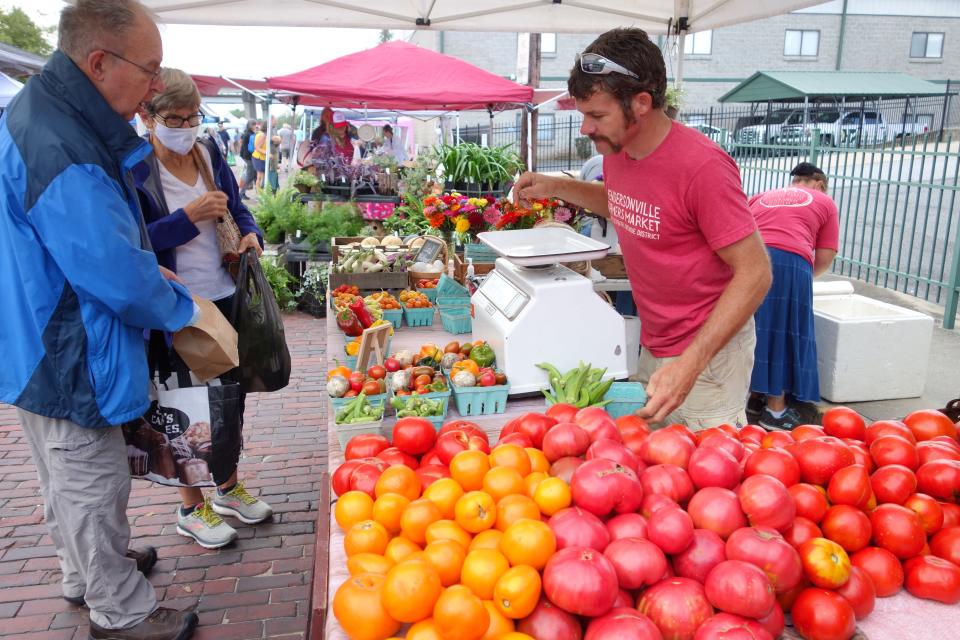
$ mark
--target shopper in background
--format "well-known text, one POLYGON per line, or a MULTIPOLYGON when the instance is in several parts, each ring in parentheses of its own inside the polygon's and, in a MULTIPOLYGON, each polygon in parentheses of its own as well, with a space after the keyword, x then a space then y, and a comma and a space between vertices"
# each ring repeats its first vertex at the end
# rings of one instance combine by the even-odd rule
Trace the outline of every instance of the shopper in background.
POLYGON ((514 190, 520 200, 557 197, 609 218, 615 224, 642 327, 640 373, 650 399, 638 413, 658 425, 665 421, 682 422, 694 429, 746 422, 745 405, 753 363, 755 340, 753 314, 765 295, 771 280, 769 261, 747 205, 736 163, 719 147, 697 131, 671 120, 664 112, 667 78, 661 49, 641 29, 618 29, 602 34, 578 58, 568 81, 568 90, 584 117, 581 133, 590 137, 604 158, 602 184, 531 173, 522 174, 514 190))
POLYGON ((398 164, 406 161, 406 154, 402 142, 395 137, 391 124, 385 124, 382 130, 383 138, 381 150, 383 154, 392 156, 396 160, 398 164))
POLYGON ((813 312, 812 280, 829 269, 838 250, 839 220, 837 206, 826 193, 828 180, 824 172, 811 163, 802 162, 791 171, 792 186, 762 193, 750 199, 749 204, 770 257, 773 271, 773 284, 755 315, 757 338, 751 391, 766 395, 766 403, 758 422, 767 429, 791 429, 802 422, 796 411, 786 405, 786 392, 799 401, 816 402, 820 400, 813 312))
POLYGON ((296 136, 294 131, 289 123, 284 123, 278 132, 279 140, 279 152, 281 161, 285 171, 290 171, 291 156, 296 136))
POLYGON ((90 638, 181 640, 191 637, 198 620, 196 614, 157 607, 155 588, 142 576, 157 562, 154 548, 128 553, 130 530, 126 514, 131 485, 126 445, 119 425, 143 415, 149 407, 143 329, 178 331, 200 315, 188 292, 170 271, 159 266, 149 244, 129 172, 151 152, 129 124, 140 106, 164 88, 159 71, 163 54, 160 34, 149 13, 135 0, 78 0, 61 11, 57 47, 39 76, 32 79, 13 101, 0 123, 0 294, 4 310, 0 318, 0 348, 5 360, 0 372, 0 401, 14 404, 39 475, 46 525, 61 568, 63 596, 71 603, 89 606, 90 638))
MULTIPOLYGON (((134 170, 138 193, 152 244, 161 264, 179 275, 192 293, 212 301, 227 318, 231 317, 236 284, 223 265, 216 227, 219 217, 231 215, 241 232, 240 254, 251 248, 261 254, 262 235, 251 215, 241 201, 233 174, 215 145, 196 141, 200 95, 191 77, 179 69, 164 69, 162 75, 165 89, 150 101, 141 117, 149 130, 149 139, 155 153, 134 170)), ((182 503, 177 513, 177 533, 195 539, 202 547, 210 549, 222 547, 236 539, 238 533, 219 516, 228 515, 248 524, 258 524, 273 515, 270 506, 248 494, 236 472, 206 500, 200 488, 179 488, 182 503)), ((172 363, 171 370, 189 370, 173 350, 159 359, 172 363)), ((241 425, 244 399, 241 395, 241 425)))
POLYGON ((252 163, 256 173, 256 191, 258 192, 264 188, 264 180, 266 171, 267 149, 267 138, 265 126, 259 126, 253 141, 252 163))
POLYGON ((253 152, 255 149, 255 141, 258 124, 256 120, 251 120, 247 121, 244 131, 240 139, 239 145, 240 149, 239 155, 244 162, 244 171, 239 183, 239 188, 241 195, 245 196, 250 187, 256 183, 257 173, 253 163, 253 152))

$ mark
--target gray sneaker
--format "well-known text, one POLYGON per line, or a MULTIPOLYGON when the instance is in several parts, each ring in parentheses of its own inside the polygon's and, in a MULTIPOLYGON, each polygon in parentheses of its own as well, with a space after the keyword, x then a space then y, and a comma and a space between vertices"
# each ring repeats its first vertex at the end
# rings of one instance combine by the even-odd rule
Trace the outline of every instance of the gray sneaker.
POLYGON ((181 535, 193 538, 198 544, 207 549, 215 549, 220 548, 234 541, 239 534, 229 525, 211 508, 209 500, 205 500, 203 504, 188 515, 184 516, 179 508, 177 512, 178 519, 177 524, 177 532, 181 535))
POLYGON ((764 408, 759 419, 759 425, 768 431, 789 431, 802 423, 802 420, 798 413, 792 408, 787 408, 780 418, 775 418, 768 408, 764 408))
POLYGON ((216 491, 212 498, 211 504, 214 511, 221 515, 227 515, 235 517, 245 524, 258 524, 271 517, 273 513, 272 509, 267 503, 254 497, 247 492, 242 482, 238 482, 232 490, 222 496, 216 491))

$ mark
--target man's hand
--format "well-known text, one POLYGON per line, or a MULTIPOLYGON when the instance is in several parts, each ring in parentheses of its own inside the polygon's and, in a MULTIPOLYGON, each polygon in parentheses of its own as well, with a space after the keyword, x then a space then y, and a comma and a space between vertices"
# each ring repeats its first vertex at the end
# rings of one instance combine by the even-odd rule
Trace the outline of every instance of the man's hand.
POLYGON ((514 186, 514 200, 516 205, 523 201, 529 202, 533 200, 549 198, 557 196, 555 183, 553 178, 540 174, 532 172, 525 172, 520 177, 514 186))
POLYGON ((217 220, 226 215, 230 215, 227 206, 228 201, 227 197, 223 192, 217 191, 210 191, 187 204, 184 208, 185 213, 192 223, 196 224, 206 220, 217 220))
POLYGON ((636 412, 638 416, 645 419, 654 424, 663 422, 672 412, 682 404, 693 387, 701 371, 696 370, 687 364, 682 357, 663 366, 652 374, 646 389, 648 396, 647 404, 636 412))
POLYGON ((185 286, 185 284, 177 275, 177 274, 166 268, 158 265, 161 274, 165 279, 177 282, 185 286))
POLYGON ((260 245, 259 240, 256 234, 251 232, 242 238, 239 244, 238 254, 242 255, 249 249, 254 249, 258 257, 262 254, 262 249, 260 245))

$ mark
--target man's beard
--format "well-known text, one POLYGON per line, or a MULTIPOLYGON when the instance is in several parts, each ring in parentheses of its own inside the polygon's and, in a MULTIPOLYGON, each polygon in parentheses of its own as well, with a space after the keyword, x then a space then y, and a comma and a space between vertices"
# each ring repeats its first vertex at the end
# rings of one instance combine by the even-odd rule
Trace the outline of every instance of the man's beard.
POLYGON ((622 145, 616 144, 611 141, 609 137, 601 136, 587 136, 592 140, 595 146, 596 144, 601 141, 605 142, 612 150, 614 153, 618 153, 622 151, 622 145))

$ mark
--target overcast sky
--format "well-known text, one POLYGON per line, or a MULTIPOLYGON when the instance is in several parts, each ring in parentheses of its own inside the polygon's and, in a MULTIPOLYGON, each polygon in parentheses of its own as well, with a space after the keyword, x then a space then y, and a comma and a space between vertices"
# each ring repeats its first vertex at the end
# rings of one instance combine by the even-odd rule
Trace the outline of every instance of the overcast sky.
MULTIPOLYGON (((378 30, 301 28, 197 26, 191 25, 160 25, 164 50, 164 65, 183 69, 191 73, 210 75, 225 75, 238 78, 260 78, 291 73, 318 65, 343 55, 373 47, 378 43, 378 30)), ((60 10, 66 4, 60 0, 0 0, 0 7, 9 10, 17 5, 40 26, 56 26, 60 10)), ((55 34, 50 41, 55 43, 55 34)))

